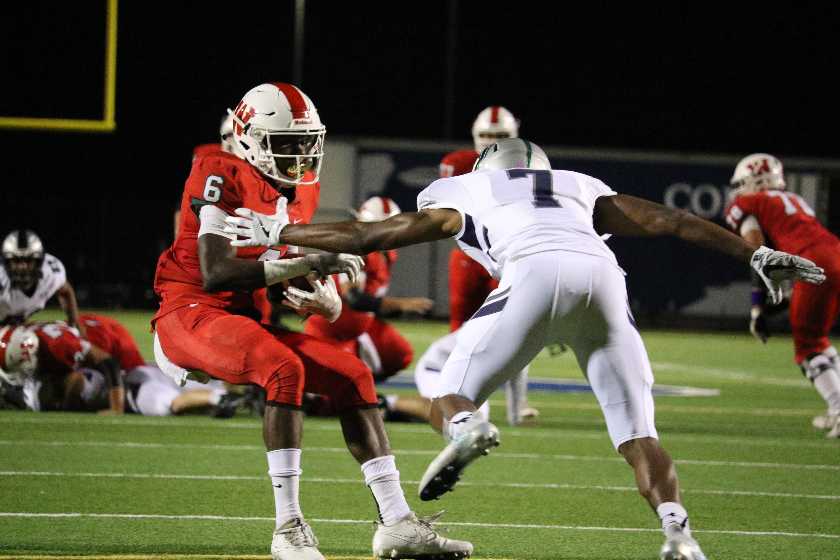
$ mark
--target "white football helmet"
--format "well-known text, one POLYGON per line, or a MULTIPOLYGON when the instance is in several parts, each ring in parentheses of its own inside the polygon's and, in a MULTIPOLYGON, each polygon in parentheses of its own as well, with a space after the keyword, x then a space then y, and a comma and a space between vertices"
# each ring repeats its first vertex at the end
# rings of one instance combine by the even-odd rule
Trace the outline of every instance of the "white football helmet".
POLYGON ((500 140, 486 148, 481 152, 473 167, 473 171, 484 170, 494 170, 520 168, 550 170, 551 166, 549 158, 541 148, 528 140, 516 138, 500 140))
POLYGON ((510 111, 501 106, 490 106, 481 111, 475 120, 472 127, 472 133, 476 152, 480 152, 487 147, 491 145, 499 139, 506 138, 518 138, 519 122, 510 111))
POLYGON ((221 148, 225 152, 233 154, 237 154, 236 145, 233 133, 233 117, 232 113, 226 114, 221 123, 219 132, 221 148))
POLYGON ((387 197, 374 196, 363 203, 355 214, 357 220, 365 222, 374 222, 381 221, 401 213, 399 206, 391 199, 387 197))
POLYGON ((11 232, 3 239, 2 250, 3 264, 13 286, 22 289, 27 289, 40 279, 42 266, 45 254, 43 243, 33 231, 20 229, 11 232))
POLYGON ((33 376, 37 368, 38 358, 39 339, 35 333, 26 326, 5 326, 0 329, 0 378, 13 385, 22 385, 26 377, 33 376))
POLYGON ((743 158, 737 165, 731 179, 731 187, 740 192, 754 192, 767 189, 785 189, 786 185, 784 178, 783 166, 780 160, 770 154, 762 153, 755 153, 743 158))
POLYGON ((263 83, 248 91, 232 112, 233 134, 239 154, 266 176, 287 185, 310 184, 317 182, 322 162, 325 131, 313 102, 300 90, 289 83, 263 83), (313 170, 314 178, 303 181, 306 170, 313 170))

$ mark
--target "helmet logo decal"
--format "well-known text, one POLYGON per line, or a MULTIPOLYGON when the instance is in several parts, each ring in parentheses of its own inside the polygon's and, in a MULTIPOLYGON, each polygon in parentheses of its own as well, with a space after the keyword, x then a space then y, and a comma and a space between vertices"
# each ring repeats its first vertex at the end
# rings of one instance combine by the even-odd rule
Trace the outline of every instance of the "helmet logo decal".
POLYGON ((748 167, 753 175, 758 175, 766 173, 770 173, 770 167, 767 158, 763 158, 759 161, 748 163, 748 167))
POLYGON ((249 106, 242 101, 236 106, 234 113, 237 119, 234 119, 233 128, 234 126, 235 133, 241 135, 244 129, 242 125, 248 123, 255 114, 255 109, 249 106))

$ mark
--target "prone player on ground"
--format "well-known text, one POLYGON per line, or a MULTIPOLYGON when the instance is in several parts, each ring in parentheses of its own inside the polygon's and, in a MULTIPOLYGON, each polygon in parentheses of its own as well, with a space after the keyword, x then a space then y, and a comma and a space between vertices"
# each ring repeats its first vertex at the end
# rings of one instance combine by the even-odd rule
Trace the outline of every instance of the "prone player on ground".
POLYGON ((614 191, 598 179, 569 171, 552 170, 544 152, 531 142, 507 138, 484 150, 471 174, 436 181, 418 195, 418 213, 404 213, 379 223, 347 222, 304 226, 288 225, 288 216, 254 216, 252 212, 238 209, 241 218, 228 218, 229 231, 245 237, 234 245, 258 245, 258 228, 269 226, 278 233, 268 240, 356 254, 455 237, 463 249, 490 270, 502 269, 500 286, 458 333, 456 346, 441 372, 442 382, 432 406, 432 424, 450 442, 428 467, 420 483, 421 499, 433 499, 452 489, 465 467, 499 443, 497 427, 475 416, 477 406, 551 342, 564 342, 573 350, 601 406, 613 444, 635 472, 638 489, 660 518, 666 539, 661 551, 662 559, 705 560, 705 556, 691 536, 673 462, 659 443, 653 419, 652 372, 645 349, 629 310, 623 272, 599 235, 671 236, 730 255, 756 271, 775 294, 780 280, 794 278, 816 283, 825 280, 822 270, 806 259, 762 247, 756 249, 723 228, 688 213, 614 191))

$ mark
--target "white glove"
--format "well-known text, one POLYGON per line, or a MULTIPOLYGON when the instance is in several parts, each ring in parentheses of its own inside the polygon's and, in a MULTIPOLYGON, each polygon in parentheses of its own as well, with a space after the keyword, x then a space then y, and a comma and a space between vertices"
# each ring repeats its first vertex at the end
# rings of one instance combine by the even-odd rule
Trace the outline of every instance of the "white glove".
POLYGON ((262 214, 247 208, 238 208, 234 211, 239 217, 228 216, 225 220, 228 225, 224 227, 224 232, 234 234, 245 239, 237 239, 231 240, 230 244, 235 247, 255 247, 262 246, 269 247, 279 245, 279 238, 282 230, 289 222, 287 210, 287 199, 281 196, 277 201, 275 215, 262 214))
POLYGON ((767 287, 771 303, 777 305, 783 301, 783 292, 780 283, 785 280, 800 280, 814 284, 821 284, 826 278, 823 269, 817 266, 810 260, 783 252, 773 250, 765 246, 762 246, 753 253, 750 262, 751 267, 755 270, 767 287))
POLYGON ((308 274, 307 279, 313 288, 311 293, 289 285, 285 292, 286 299, 282 303, 286 306, 300 312, 313 313, 323 316, 331 323, 337 320, 342 310, 342 301, 337 291, 335 283, 332 277, 328 277, 323 281, 314 278, 308 274))
POLYGON ((319 274, 322 279, 334 274, 346 274, 351 283, 355 283, 360 276, 365 265, 363 258, 357 255, 342 253, 338 254, 332 253, 318 253, 305 255, 304 259, 311 269, 319 274))

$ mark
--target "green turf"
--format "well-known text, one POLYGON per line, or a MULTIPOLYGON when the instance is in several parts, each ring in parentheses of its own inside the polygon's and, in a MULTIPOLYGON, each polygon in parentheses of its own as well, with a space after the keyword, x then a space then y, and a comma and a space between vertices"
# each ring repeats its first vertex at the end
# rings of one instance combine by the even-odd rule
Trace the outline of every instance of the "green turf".
MULTIPOLYGON (((0 554, 7 555, 266 555, 273 523, 273 506, 257 419, 243 416, 223 421, 203 417, 155 418, 1 412, 0 417, 0 507, 0 517, 0 554), (67 513, 86 514, 74 517, 55 517, 67 513)), ((828 441, 810 427, 811 416, 822 412, 821 401, 792 364, 790 339, 779 337, 762 347, 747 335, 643 332, 658 383, 720 389, 719 397, 658 397, 657 422, 662 440, 676 460, 693 526, 710 559, 840 558, 840 441, 828 441)), ((416 499, 416 481, 443 442, 424 425, 390 424, 389 430, 410 503, 421 515, 446 508, 442 521, 452 537, 473 540, 477 558, 558 559, 653 559, 661 542, 657 520, 635 492, 632 474, 612 449, 593 395, 531 392, 531 403, 541 410, 539 427, 502 428, 502 447, 470 468, 456 492, 431 505, 416 499)), ((369 556, 375 510, 357 466, 344 449, 337 421, 311 418, 306 420, 301 501, 328 557, 369 556)), ((532 365, 531 376, 581 378, 574 359, 568 353, 553 358, 544 351, 532 365)), ((418 353, 447 329, 442 323, 399 323, 418 353)), ((132 330, 146 356, 150 357, 149 313, 124 311, 113 314, 132 330)), ((503 425, 503 395, 491 398, 493 416, 503 425)))

